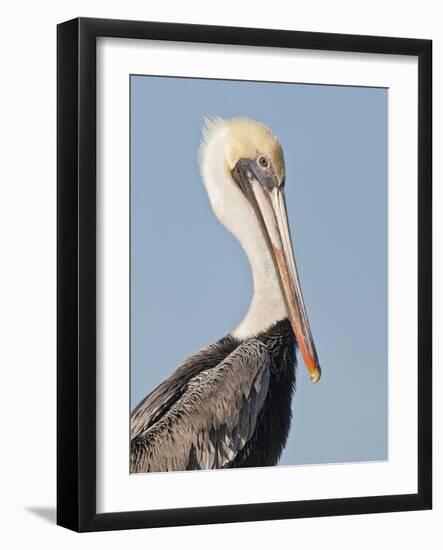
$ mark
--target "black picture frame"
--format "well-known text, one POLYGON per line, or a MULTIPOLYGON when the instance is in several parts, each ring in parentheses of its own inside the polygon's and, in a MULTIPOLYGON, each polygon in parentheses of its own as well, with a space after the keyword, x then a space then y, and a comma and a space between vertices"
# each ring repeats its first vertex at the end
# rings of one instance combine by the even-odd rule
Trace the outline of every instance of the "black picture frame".
POLYGON ((432 257, 432 147, 432 44, 431 40, 333 34, 132 21, 80 18, 59 24, 57 31, 57 141, 57 396, 57 524, 78 531, 91 531, 278 519, 431 509, 432 503, 432 257), (111 513, 97 513, 96 508, 96 237, 96 41, 97 37, 111 37, 206 43, 417 56, 418 60, 418 415, 418 490, 416 494, 237 505, 111 513))

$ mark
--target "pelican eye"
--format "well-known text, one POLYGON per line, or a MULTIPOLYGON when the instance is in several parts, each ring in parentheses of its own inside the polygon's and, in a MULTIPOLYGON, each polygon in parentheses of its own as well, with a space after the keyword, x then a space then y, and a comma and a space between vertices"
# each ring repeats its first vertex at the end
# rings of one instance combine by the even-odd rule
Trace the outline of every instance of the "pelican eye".
POLYGON ((268 159, 264 156, 260 156, 258 159, 258 161, 259 165, 263 167, 267 167, 268 165, 268 159))

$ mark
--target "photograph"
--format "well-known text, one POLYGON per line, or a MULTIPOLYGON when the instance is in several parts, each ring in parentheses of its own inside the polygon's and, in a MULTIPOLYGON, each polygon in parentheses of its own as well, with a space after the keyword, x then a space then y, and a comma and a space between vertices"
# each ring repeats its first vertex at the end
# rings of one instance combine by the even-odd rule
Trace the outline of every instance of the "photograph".
POLYGON ((81 532, 426 510, 432 508, 432 465, 431 150, 432 40, 409 38, 146 21, 79 18, 58 25, 57 92, 57 343, 57 524, 81 532))
POLYGON ((4 4, 2 114, 3 147, 0 207, 3 323, 0 364, 3 368, 1 482, 2 523, 0 547, 7 550, 40 548, 50 550, 146 548, 156 550, 271 550, 278 545, 297 550, 383 550, 393 541, 400 550, 441 550, 443 516, 443 483, 438 483, 438 467, 443 461, 442 405, 443 293, 438 287, 443 278, 443 154, 443 139, 443 30, 440 4, 432 0, 416 3, 330 1, 257 3, 226 0, 219 4, 199 0, 158 2, 87 0, 24 2, 4 4))
POLYGON ((199 78, 130 74, 130 447, 128 451, 130 473, 310 465, 388 460, 388 88, 199 78))

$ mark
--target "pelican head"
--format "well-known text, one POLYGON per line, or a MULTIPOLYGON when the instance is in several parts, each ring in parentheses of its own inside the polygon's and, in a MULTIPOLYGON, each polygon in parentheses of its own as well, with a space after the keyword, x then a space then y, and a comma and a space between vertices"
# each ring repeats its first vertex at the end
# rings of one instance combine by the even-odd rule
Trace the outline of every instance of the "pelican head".
MULTIPOLYGON (((321 371, 307 316, 294 257, 288 222, 284 192, 285 180, 285 165, 282 147, 269 128, 259 122, 243 117, 226 120, 216 117, 206 121, 203 133, 203 141, 201 149, 201 171, 213 210, 223 225, 235 235, 242 245, 251 263, 256 297, 248 313, 257 326, 257 319, 272 321, 282 315, 279 308, 283 308, 290 321, 305 363, 313 383, 320 379, 321 371)), ((249 332, 244 328, 238 332, 245 335, 249 332)))

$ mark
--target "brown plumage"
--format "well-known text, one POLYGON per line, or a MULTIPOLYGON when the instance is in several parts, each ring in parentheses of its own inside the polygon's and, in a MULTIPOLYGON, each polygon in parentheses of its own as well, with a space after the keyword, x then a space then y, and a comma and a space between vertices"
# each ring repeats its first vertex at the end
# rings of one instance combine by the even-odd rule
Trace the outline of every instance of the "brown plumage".
POLYGON ((241 342, 230 335, 190 357, 172 375, 141 402, 133 412, 131 420, 131 473, 273 465, 277 463, 287 438, 290 426, 292 394, 295 382, 295 339, 288 320, 284 320, 256 337, 241 342))

